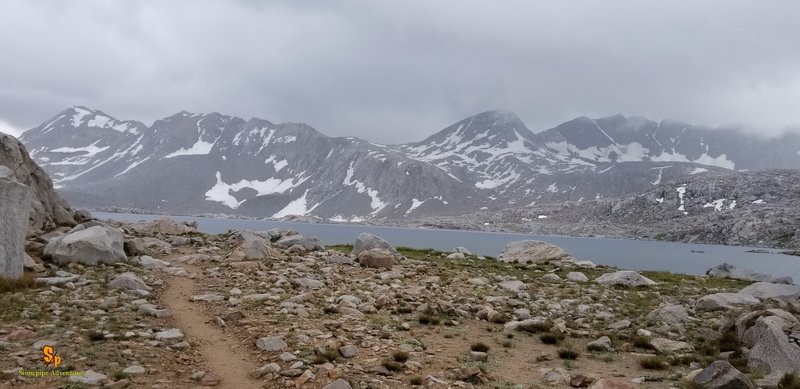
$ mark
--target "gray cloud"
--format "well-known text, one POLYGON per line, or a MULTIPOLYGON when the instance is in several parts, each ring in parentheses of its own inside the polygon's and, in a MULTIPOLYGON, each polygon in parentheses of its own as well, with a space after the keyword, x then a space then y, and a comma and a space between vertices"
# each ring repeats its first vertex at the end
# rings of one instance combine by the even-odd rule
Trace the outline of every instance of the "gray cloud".
POLYGON ((278 122, 306 122, 328 135, 355 135, 375 142, 392 143, 418 140, 455 121, 487 109, 501 108, 514 111, 536 132, 581 115, 598 116, 622 113, 660 119, 665 117, 712 125, 739 123, 758 133, 773 134, 799 122, 797 108, 800 104, 800 37, 800 3, 792 1, 617 1, 547 2, 513 1, 487 2, 453 0, 388 2, 356 1, 281 2, 237 1, 134 1, 2 1, 0 5, 0 128, 30 129, 69 105, 85 105, 102 110, 118 118, 150 121, 184 110, 199 112, 215 111, 246 117, 256 116, 278 122))

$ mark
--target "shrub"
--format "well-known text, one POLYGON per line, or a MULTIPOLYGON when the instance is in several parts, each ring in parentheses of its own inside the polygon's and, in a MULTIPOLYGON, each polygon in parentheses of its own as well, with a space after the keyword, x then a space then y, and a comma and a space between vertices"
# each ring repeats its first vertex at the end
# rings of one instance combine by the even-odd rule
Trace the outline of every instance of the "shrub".
POLYGON ((531 333, 548 332, 553 326, 553 324, 549 322, 535 322, 532 323, 520 325, 516 328, 519 331, 531 333))
POLYGON ((502 342, 502 346, 505 348, 512 348, 513 346, 513 342, 510 340, 506 340, 502 342))
POLYGON ((481 352, 487 352, 491 349, 490 348, 489 346, 482 342, 476 342, 478 343, 473 343, 470 347, 472 351, 481 352))
POLYGON ((778 388, 783 389, 800 389, 800 379, 794 374, 789 373, 784 375, 781 379, 778 384, 778 388))
POLYGON ((654 348, 650 345, 650 339, 647 337, 639 336, 635 336, 632 340, 632 345, 637 348, 650 350, 654 348))
POLYGON ((317 352, 314 358, 314 364, 322 364, 337 361, 339 357, 339 351, 333 348, 326 348, 317 352))
POLYGON ((422 377, 418 376, 414 376, 409 379, 409 384, 413 386, 421 386, 423 383, 424 382, 422 377))
POLYGON ((733 329, 723 332, 721 337, 717 340, 718 348, 720 352, 734 351, 738 352, 740 347, 737 334, 733 329))
POLYGON ((383 366, 388 370, 392 372, 399 372, 403 370, 405 366, 403 363, 398 362, 390 360, 388 360, 383 362, 383 366))
POLYGON ((394 361, 402 363, 405 363, 410 357, 410 356, 407 352, 403 351, 397 351, 393 353, 393 357, 394 361))
POLYGON ((564 360, 573 360, 577 359, 580 354, 578 351, 571 348, 562 348, 558 350, 558 357, 564 360))
POLYGON ((105 337, 103 333, 98 331, 90 331, 88 335, 88 339, 92 341, 100 341, 105 340, 105 337))
POLYGON ((593 352, 604 352, 608 350, 603 346, 598 344, 597 344, 588 344, 587 346, 587 350, 593 352))
POLYGON ((663 370, 667 368, 668 364, 666 360, 661 357, 657 356, 653 356, 645 358, 640 361, 640 365, 645 369, 652 370, 663 370))
POLYGON ((16 280, 4 278, 0 277, 0 293, 7 292, 17 291, 22 290, 29 289, 35 286, 35 278, 31 273, 25 272, 21 278, 16 280))
POLYGON ((546 333, 539 336, 539 338, 543 344, 556 345, 559 343, 560 339, 559 337, 555 335, 550 333, 546 333))

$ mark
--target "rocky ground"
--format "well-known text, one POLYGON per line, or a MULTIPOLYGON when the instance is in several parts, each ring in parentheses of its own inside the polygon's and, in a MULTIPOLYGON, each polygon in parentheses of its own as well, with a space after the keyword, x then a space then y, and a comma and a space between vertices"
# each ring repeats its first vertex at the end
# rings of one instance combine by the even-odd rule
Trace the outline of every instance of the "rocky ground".
POLYGON ((230 388, 323 388, 465 387, 524 388, 544 386, 604 387, 722 387, 726 384, 776 386, 785 373, 798 370, 800 358, 800 287, 651 272, 621 272, 587 263, 576 263, 552 247, 529 245, 496 259, 481 259, 464 252, 444 253, 391 246, 375 236, 363 235, 352 245, 323 247, 319 240, 285 231, 203 234, 188 226, 164 220, 151 223, 105 225, 92 221, 28 239, 27 251, 37 262, 28 265, 27 282, 4 283, 0 295, 0 383, 4 387, 84 387, 187 388, 207 386, 230 388), (44 366, 42 349, 47 344, 64 360, 58 370, 87 372, 75 377, 21 377, 19 370, 53 370, 44 366))

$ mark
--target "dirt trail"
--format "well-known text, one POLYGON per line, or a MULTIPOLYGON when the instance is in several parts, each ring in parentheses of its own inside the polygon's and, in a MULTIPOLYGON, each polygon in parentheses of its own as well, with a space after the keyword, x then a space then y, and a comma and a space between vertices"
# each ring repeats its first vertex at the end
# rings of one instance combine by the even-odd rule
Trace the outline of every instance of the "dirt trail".
MULTIPOLYGON (((207 367, 221 378, 218 388, 230 388, 241 389, 261 387, 260 383, 248 377, 248 373, 258 367, 253 364, 251 356, 252 352, 231 337, 226 334, 215 324, 209 323, 210 318, 203 314, 202 303, 189 301, 190 296, 196 293, 195 285, 197 281, 184 277, 174 277, 168 281, 168 286, 162 296, 162 301, 171 311, 178 327, 191 339, 199 343, 200 349, 207 362, 207 367)), ((181 265, 188 271, 192 272, 196 270, 186 265, 181 265)))

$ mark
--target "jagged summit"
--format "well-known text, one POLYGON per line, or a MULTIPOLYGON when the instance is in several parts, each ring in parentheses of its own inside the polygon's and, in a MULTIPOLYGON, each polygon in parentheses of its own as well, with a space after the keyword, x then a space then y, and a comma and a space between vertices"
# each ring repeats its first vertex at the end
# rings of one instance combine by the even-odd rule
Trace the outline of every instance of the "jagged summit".
POLYGON ((84 107, 71 107, 24 134, 21 139, 69 200, 82 207, 120 207, 174 213, 232 213, 263 217, 280 217, 293 214, 312 215, 335 221, 393 218, 418 215, 460 214, 478 209, 497 209, 541 203, 609 198, 641 192, 668 181, 704 172, 714 174, 735 169, 800 168, 800 136, 764 140, 738 132, 721 131, 670 120, 656 122, 645 118, 616 115, 594 119, 582 116, 535 135, 513 112, 498 110, 486 111, 458 121, 419 142, 386 146, 351 137, 328 137, 305 123, 275 123, 258 118, 244 119, 215 112, 206 114, 183 112, 155 121, 150 127, 135 121, 120 121, 100 111, 84 107))

